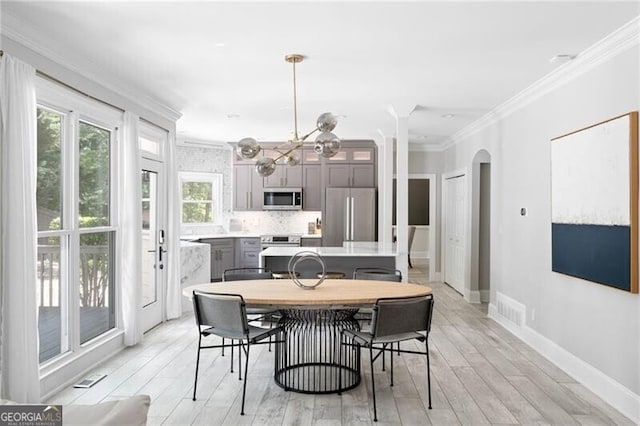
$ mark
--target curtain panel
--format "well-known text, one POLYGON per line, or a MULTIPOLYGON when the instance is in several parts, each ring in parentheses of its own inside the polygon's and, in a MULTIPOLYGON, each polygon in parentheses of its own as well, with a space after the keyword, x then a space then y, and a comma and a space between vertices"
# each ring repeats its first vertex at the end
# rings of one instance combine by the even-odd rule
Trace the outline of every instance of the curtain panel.
POLYGON ((38 403, 40 399, 38 344, 38 318, 36 292, 37 231, 36 202, 37 130, 35 79, 36 73, 33 67, 13 58, 5 52, 0 61, 0 114, 1 118, 0 149, 1 172, 0 185, 1 248, 0 253, 0 288, 2 292, 2 303, 0 307, 1 329, 0 369, 2 373, 1 393, 3 398, 23 403, 38 403))
POLYGON ((119 214, 118 259, 120 263, 121 309, 121 316, 125 333, 124 340, 125 345, 130 346, 137 344, 142 340, 143 333, 142 326, 142 296, 141 285, 142 281, 141 256, 141 225, 142 221, 141 202, 140 154, 138 144, 138 136, 139 116, 127 111, 124 116, 124 132, 122 141, 119 145, 119 163, 121 171, 119 175, 119 214))
POLYGON ((182 293, 180 275, 180 231, 181 209, 181 201, 179 193, 179 186, 178 171, 176 157, 176 147, 174 134, 170 132, 167 153, 167 207, 168 205, 167 224, 168 235, 167 242, 168 248, 167 275, 166 284, 167 288, 166 295, 166 313, 167 319, 179 318, 182 314, 182 293))

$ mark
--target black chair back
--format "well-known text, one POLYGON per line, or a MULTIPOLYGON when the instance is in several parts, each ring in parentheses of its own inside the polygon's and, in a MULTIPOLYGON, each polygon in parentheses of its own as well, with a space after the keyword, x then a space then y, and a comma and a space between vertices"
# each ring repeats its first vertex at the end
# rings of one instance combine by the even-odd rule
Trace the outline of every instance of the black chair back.
POLYGON ((242 339, 246 337, 249 332, 245 303, 242 296, 238 295, 218 293, 210 293, 193 291, 193 301, 196 320, 199 327, 209 327, 213 328, 212 333, 224 337, 235 339, 242 339))
POLYGON ((228 269, 223 272, 222 279, 224 281, 254 280, 255 279, 272 279, 273 275, 271 270, 263 268, 234 268, 232 269, 228 269))
POLYGON ((374 268, 356 268, 353 275, 353 279, 372 280, 377 280, 397 282, 402 282, 402 275, 401 271, 392 269, 374 268))
POLYGON ((378 299, 373 309, 373 313, 371 327, 374 341, 390 336, 400 335, 404 333, 409 333, 426 331, 427 335, 430 331, 433 308, 433 295, 425 295, 427 296, 400 298, 390 298, 378 299))

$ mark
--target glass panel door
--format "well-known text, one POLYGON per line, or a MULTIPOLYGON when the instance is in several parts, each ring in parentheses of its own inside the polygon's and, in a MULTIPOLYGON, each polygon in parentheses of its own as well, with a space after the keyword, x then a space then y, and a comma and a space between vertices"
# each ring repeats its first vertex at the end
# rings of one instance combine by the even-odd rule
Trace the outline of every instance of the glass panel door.
POLYGON ((145 331, 162 322, 162 315, 164 299, 164 265, 166 257, 164 246, 165 239, 163 221, 164 201, 161 195, 165 193, 161 188, 164 182, 160 163, 143 159, 143 167, 141 173, 142 188, 141 192, 142 222, 141 242, 142 256, 142 288, 143 326, 145 331))

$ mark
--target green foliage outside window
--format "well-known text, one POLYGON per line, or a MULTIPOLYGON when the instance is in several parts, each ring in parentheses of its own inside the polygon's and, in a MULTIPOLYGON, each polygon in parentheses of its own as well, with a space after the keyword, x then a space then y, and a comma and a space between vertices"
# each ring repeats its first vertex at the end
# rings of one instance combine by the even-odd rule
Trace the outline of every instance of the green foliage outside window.
POLYGON ((182 223, 209 223, 214 222, 213 209, 213 184, 209 182, 183 181, 182 186, 182 223))

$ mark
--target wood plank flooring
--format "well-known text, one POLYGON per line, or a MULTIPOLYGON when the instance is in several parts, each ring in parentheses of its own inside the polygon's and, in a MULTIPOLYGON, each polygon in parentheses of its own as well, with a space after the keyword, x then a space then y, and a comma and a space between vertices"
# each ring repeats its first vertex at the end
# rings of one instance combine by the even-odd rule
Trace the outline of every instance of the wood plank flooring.
MULTIPOLYGON (((378 360, 375 370, 379 425, 536 424, 583 425, 633 425, 632 422, 506 330, 486 316, 487 305, 472 305, 465 302, 459 294, 446 285, 433 283, 435 307, 430 346, 432 374, 432 410, 427 410, 426 364, 424 356, 405 354, 395 358, 394 387, 389 386, 389 369, 384 373, 378 360)), ((178 320, 169 321, 146 334, 143 344, 125 350, 95 369, 92 373, 105 373, 107 377, 90 389, 67 388, 46 402, 60 404, 86 404, 118 399, 137 394, 151 395, 148 425, 373 425, 373 410, 370 396, 371 378, 367 351, 362 352, 363 382, 358 388, 340 395, 306 395, 283 391, 273 380, 273 353, 260 344, 251 349, 245 416, 240 416, 242 385, 237 374, 229 371, 230 356, 221 357, 218 350, 202 351, 197 400, 191 401, 198 333, 191 313, 178 320)), ((416 258, 410 273, 410 282, 425 283, 425 263, 416 258)), ((402 345, 408 349, 417 346, 410 342, 402 345)))

